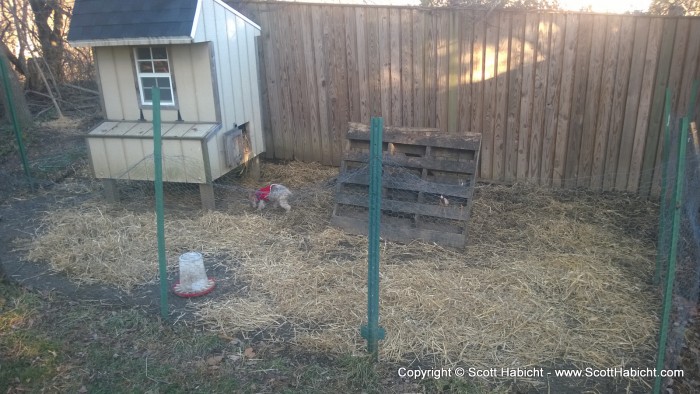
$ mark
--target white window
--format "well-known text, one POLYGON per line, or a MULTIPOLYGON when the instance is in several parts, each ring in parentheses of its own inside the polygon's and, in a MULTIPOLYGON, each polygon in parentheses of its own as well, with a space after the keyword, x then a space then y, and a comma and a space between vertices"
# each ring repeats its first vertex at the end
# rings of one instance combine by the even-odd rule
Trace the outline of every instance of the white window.
POLYGON ((164 46, 156 47, 140 47, 135 49, 137 77, 139 86, 141 105, 152 105, 152 88, 157 87, 161 89, 161 105, 174 105, 174 94, 172 86, 172 81, 167 52, 164 46))

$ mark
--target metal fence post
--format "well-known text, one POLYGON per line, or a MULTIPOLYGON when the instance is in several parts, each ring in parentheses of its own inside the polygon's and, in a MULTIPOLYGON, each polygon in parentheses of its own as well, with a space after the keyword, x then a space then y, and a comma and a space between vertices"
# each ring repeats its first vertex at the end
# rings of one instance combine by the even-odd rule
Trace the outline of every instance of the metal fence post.
POLYGON ((689 117, 682 118, 682 127, 679 140, 679 146, 677 170, 674 187, 672 204, 670 205, 673 209, 672 228, 668 266, 664 291, 662 318, 659 341, 654 389, 653 393, 660 393, 662 378, 659 373, 664 368, 665 360, 666 344, 668 336, 669 322, 670 315, 673 299, 673 287, 675 279, 675 273, 678 244, 680 229, 683 189, 683 184, 685 180, 685 163, 689 124, 689 117))
POLYGON ((382 180, 382 143, 383 119, 374 117, 371 119, 370 138, 370 156, 369 209, 368 248, 368 325, 361 327, 361 334, 368 342, 367 348, 373 359, 378 361, 378 341, 385 338, 385 330, 379 326, 379 256, 382 180))
POLYGON ((167 267, 165 249, 164 215, 163 192, 162 159, 161 117, 160 108, 160 89, 156 87, 152 87, 153 123, 154 155, 154 173, 155 195, 155 203, 159 268, 161 305, 161 315, 163 319, 167 319, 169 312, 167 296, 167 267))
POLYGON ((666 90, 664 112, 663 118, 664 122, 663 144, 662 157, 662 174, 660 200, 660 220, 658 228, 656 266, 653 279, 653 284, 659 284, 661 270, 664 257, 663 245, 665 245, 666 237, 666 231, 665 224, 667 220, 668 210, 669 206, 666 202, 668 171, 670 155, 670 147, 671 139, 670 135, 671 125, 671 90, 667 86, 666 90))
POLYGON ((21 133, 21 129, 15 108, 12 93, 12 88, 10 84, 9 71, 5 63, 4 59, 0 59, 0 74, 1 72, 8 108, 9 106, 9 113, 12 120, 13 126, 23 168, 26 178, 32 191, 34 186, 30 174, 28 161, 21 133))

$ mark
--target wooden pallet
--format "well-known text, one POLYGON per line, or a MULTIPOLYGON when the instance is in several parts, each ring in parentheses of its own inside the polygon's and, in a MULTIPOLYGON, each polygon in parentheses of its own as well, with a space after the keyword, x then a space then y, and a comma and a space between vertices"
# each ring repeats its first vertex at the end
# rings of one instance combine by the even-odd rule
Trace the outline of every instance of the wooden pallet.
MULTIPOLYGON (((470 214, 481 141, 481 135, 475 133, 447 134, 436 129, 425 129, 385 127, 383 134, 383 170, 381 236, 389 240, 404 242, 419 240, 460 248, 465 246, 467 241, 467 226, 470 214), (441 196, 448 200, 447 206, 441 196)), ((336 202, 331 220, 332 224, 352 233, 366 235, 368 231, 369 171, 369 126, 357 123, 350 123, 345 144, 336 194, 336 202)))

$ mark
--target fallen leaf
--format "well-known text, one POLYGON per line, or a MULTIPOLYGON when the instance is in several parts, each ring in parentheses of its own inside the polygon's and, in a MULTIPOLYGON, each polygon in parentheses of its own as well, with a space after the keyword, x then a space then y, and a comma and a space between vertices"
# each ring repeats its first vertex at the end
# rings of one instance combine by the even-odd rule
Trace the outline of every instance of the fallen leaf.
POLYGON ((255 353, 252 347, 247 347, 244 352, 244 356, 247 358, 251 358, 255 357, 255 353))
POLYGON ((224 357, 222 356, 212 356, 207 359, 206 363, 211 366, 217 365, 217 364, 221 363, 224 357))
POLYGON ((80 393, 87 393, 88 391, 86 387, 86 386, 83 385, 78 391, 80 393))

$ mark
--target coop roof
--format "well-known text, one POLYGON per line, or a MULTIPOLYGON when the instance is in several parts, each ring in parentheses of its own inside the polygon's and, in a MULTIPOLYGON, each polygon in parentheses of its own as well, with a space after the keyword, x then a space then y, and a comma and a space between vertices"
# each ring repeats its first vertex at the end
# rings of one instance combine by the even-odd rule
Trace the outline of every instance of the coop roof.
POLYGON ((101 45, 133 44, 142 44, 188 42, 192 42, 191 34, 199 0, 75 0, 68 38, 73 45, 84 45, 97 46, 101 45))
POLYGON ((220 0, 75 0, 68 38, 71 45, 76 46, 150 45, 157 44, 182 44, 195 42, 196 30, 200 24, 203 2, 207 4, 217 3, 222 7, 211 7, 211 9, 222 10, 236 14, 252 25, 252 22, 220 0))

